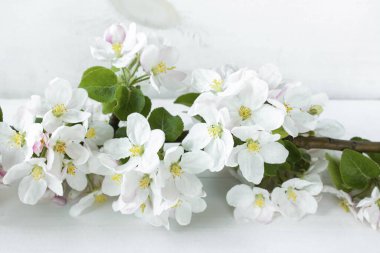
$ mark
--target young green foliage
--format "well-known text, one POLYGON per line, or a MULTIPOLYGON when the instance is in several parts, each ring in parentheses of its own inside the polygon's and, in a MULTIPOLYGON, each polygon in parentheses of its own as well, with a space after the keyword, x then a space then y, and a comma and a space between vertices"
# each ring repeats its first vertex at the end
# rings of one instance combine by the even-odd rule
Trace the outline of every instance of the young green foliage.
POLYGON ((182 120, 179 116, 174 116, 169 113, 165 108, 160 107, 155 109, 151 112, 151 113, 148 119, 148 121, 152 129, 160 129, 165 133, 165 137, 166 141, 172 142, 177 140, 179 136, 183 133, 184 125, 183 121, 182 120))
POLYGON ((184 106, 190 107, 192 106, 194 102, 198 97, 201 94, 199 93, 189 93, 182 95, 177 98, 174 102, 174 103, 179 104, 186 105, 184 106))

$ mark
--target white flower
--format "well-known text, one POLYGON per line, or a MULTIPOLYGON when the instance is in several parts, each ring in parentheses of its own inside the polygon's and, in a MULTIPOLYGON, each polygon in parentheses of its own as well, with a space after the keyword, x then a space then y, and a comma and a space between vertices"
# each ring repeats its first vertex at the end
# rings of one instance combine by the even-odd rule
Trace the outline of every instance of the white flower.
POLYGON ((264 189, 257 187, 253 187, 253 189, 247 185, 242 184, 235 186, 228 191, 226 198, 229 205, 235 207, 234 211, 234 215, 235 219, 239 220, 248 221, 256 221, 266 223, 270 222, 276 209, 272 202, 268 191, 264 189))
MULTIPOLYGON (((143 173, 138 171, 130 171, 125 173, 123 182, 121 188, 121 193, 117 201, 113 203, 113 211, 119 211, 124 214, 130 214, 134 213, 150 198, 153 203, 153 208, 158 205, 161 201, 159 194, 155 194, 158 190, 155 184, 154 179, 154 175, 152 174, 143 173)), ((158 215, 161 212, 155 211, 158 215)))
POLYGON ((233 167, 238 165, 243 175, 249 182, 253 182, 255 184, 259 184, 264 176, 264 163, 277 164, 285 162, 289 152, 284 146, 277 142, 280 138, 279 134, 273 135, 254 127, 243 126, 232 129, 232 134, 244 142, 245 143, 235 147, 232 152, 227 165, 233 167))
POLYGON ((229 96, 237 94, 244 86, 246 81, 250 79, 255 79, 256 74, 253 70, 241 69, 232 73, 226 72, 228 73, 220 73, 223 71, 219 71, 207 69, 197 69, 192 72, 191 88, 193 88, 198 92, 202 93, 207 92, 211 92, 218 96, 229 96))
POLYGON ((278 66, 276 66, 272 64, 268 64, 261 66, 258 71, 258 77, 263 80, 267 83, 270 89, 274 89, 278 87, 281 83, 282 79, 282 76, 277 67, 278 66))
POLYGON ((158 227, 163 226, 168 230, 170 229, 169 218, 169 212, 167 211, 163 212, 159 214, 156 214, 151 201, 150 202, 149 197, 145 202, 140 205, 140 206, 134 213, 136 217, 140 218, 151 225, 154 226, 158 227))
POLYGON ((119 68, 126 67, 136 56, 146 44, 147 39, 145 34, 136 32, 136 24, 132 22, 127 30, 123 24, 114 24, 109 27, 105 32, 103 38, 96 38, 95 45, 91 47, 91 52, 94 58, 99 60, 111 62, 113 66, 119 68))
POLYGON ((316 136, 320 137, 339 138, 343 137, 345 133, 345 129, 343 125, 338 122, 338 121, 330 119, 322 119, 317 121, 316 127, 314 131, 315 135, 316 136))
POLYGON ((49 86, 45 91, 45 97, 48 109, 48 112, 44 115, 43 119, 42 124, 47 132, 51 133, 59 127, 65 123, 78 123, 84 121, 90 117, 90 113, 82 111, 81 110, 86 101, 88 96, 86 91, 80 88, 76 89, 72 89, 68 81, 58 78, 56 78, 50 82, 49 86))
POLYGON ((81 125, 75 125, 71 127, 66 126, 62 126, 55 130, 52 135, 48 142, 47 161, 48 169, 53 171, 58 174, 61 172, 63 161, 66 155, 70 158, 75 165, 82 165, 87 162, 90 155, 89 151, 79 143, 84 140, 86 132, 84 127, 81 125))
POLYGON ((144 50, 141 55, 140 61, 144 71, 150 74, 150 80, 152 87, 158 91, 162 85, 163 86, 171 90, 177 90, 181 88, 178 84, 185 79, 186 75, 185 73, 177 70, 175 65, 177 61, 179 56, 177 51, 174 47, 164 46, 148 45, 144 50))
POLYGON ((202 109, 199 114, 204 119, 206 123, 198 123, 193 126, 183 141, 182 146, 187 150, 193 151, 202 149, 210 155, 214 161, 214 165, 211 171, 218 171, 222 170, 233 148, 233 138, 229 130, 225 126, 226 118, 228 118, 228 112, 224 109, 219 111, 214 107, 210 106, 202 109))
POLYGON ((0 122, 0 150, 2 154, 2 164, 5 170, 9 169, 9 168, 18 163, 22 162, 26 159, 31 157, 33 153, 33 147, 35 143, 39 138, 43 131, 41 124, 35 124, 27 125, 25 128, 18 131, 15 130, 5 123, 0 122))
POLYGON ((357 205, 357 208, 360 208, 358 213, 358 217, 361 222, 367 221, 373 229, 378 230, 376 229, 380 227, 380 195, 379 188, 375 187, 372 192, 370 197, 365 198, 360 201, 357 205))
POLYGON ((85 137, 85 143, 93 150, 97 150, 98 146, 102 146, 106 141, 112 139, 114 134, 114 129, 107 122, 103 121, 93 121, 89 123, 85 137))
POLYGON ((48 188, 52 191, 58 195, 63 195, 63 190, 61 182, 56 176, 50 173, 47 169, 46 163, 44 158, 32 158, 22 163, 12 166, 6 174, 3 179, 3 184, 9 184, 21 178, 22 179, 19 185, 18 190, 19 198, 23 203, 33 205, 37 203, 43 196, 48 188))
MULTIPOLYGON (((300 85, 289 85, 285 88, 285 92, 278 98, 281 102, 274 99, 267 99, 270 103, 284 111, 286 114, 284 122, 283 127, 288 134, 294 137, 298 136, 299 133, 304 133, 315 129, 316 125, 315 117, 307 111, 311 108, 312 96, 310 91, 307 87, 300 85)), ((320 112, 322 107, 319 105, 315 105, 315 115, 320 112)))
POLYGON ((318 205, 317 201, 314 196, 318 195, 321 191, 323 187, 322 183, 318 182, 311 182, 297 178, 293 178, 283 183, 280 187, 276 187, 273 191, 271 195, 272 202, 277 206, 282 215, 286 216, 286 217, 299 219, 300 218, 307 214, 314 214, 317 210, 318 205))
POLYGON ((337 197, 340 201, 339 202, 339 206, 346 212, 350 212, 355 218, 357 217, 357 213, 354 204, 350 195, 342 190, 339 190, 333 187, 329 186, 324 186, 322 191, 333 195, 337 197))
POLYGON ((204 197, 202 194, 202 196, 196 197, 191 197, 191 198, 183 196, 179 199, 175 205, 171 207, 170 211, 172 211, 170 213, 180 225, 185 226, 191 223, 192 213, 200 213, 204 211, 206 209, 207 205, 205 201, 200 197, 204 197))
POLYGON ((82 198, 75 204, 71 207, 69 212, 71 216, 75 217, 80 215, 83 211, 89 208, 95 204, 102 204, 107 201, 107 196, 103 194, 100 190, 95 190, 82 198))
POLYGON ((82 191, 86 188, 87 184, 87 176, 86 176, 89 172, 87 166, 83 165, 76 165, 73 161, 69 160, 64 160, 63 175, 64 178, 68 184, 71 188, 77 191, 82 191))
POLYGON ((163 183, 162 196, 166 199, 172 201, 172 203, 176 203, 178 201, 181 194, 188 197, 196 197, 202 195, 202 183, 195 175, 213 167, 213 161, 211 158, 206 152, 198 150, 185 153, 183 148, 180 146, 170 148, 166 151, 162 168, 160 168, 158 174, 163 183))
POLYGON ((149 173, 158 167, 159 159, 157 153, 162 146, 165 140, 164 132, 158 129, 152 130, 146 118, 140 114, 136 113, 131 113, 127 119, 127 138, 121 138, 108 140, 104 144, 104 152, 111 155, 114 159, 118 159, 130 157, 128 163, 131 167, 137 167, 136 169, 145 173, 149 173))
POLYGON ((247 82, 244 88, 236 95, 224 101, 225 106, 228 108, 233 126, 248 125, 258 125, 269 131, 279 128, 284 122, 285 115, 284 111, 269 104, 265 104, 268 97, 268 85, 263 81, 257 78, 254 78, 247 82))

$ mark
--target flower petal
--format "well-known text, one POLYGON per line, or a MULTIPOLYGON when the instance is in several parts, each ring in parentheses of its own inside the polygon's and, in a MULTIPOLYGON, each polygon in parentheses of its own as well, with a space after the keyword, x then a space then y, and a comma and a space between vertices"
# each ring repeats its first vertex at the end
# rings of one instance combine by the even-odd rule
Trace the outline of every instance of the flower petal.
POLYGON ((207 124, 203 123, 198 123, 193 126, 190 130, 188 134, 183 141, 182 144, 186 151, 187 150, 191 150, 189 151, 203 149, 205 146, 209 144, 211 140, 211 136, 209 135, 208 130, 207 124))
POLYGON ((149 139, 151 130, 150 126, 146 118, 142 115, 138 113, 133 113, 128 116, 127 121, 127 135, 131 142, 136 145, 142 145, 146 143, 149 139))
POLYGON ((200 180, 194 175, 185 173, 180 176, 176 178, 175 182, 178 189, 183 195, 191 197, 198 196, 201 194, 202 190, 202 184, 200 180))
POLYGON ((209 169, 211 169, 213 165, 213 161, 211 157, 204 151, 197 150, 199 151, 195 151, 184 153, 182 156, 181 161, 179 164, 184 171, 188 173, 195 174, 197 174, 209 169))
POLYGON ((66 145, 66 154, 73 160, 76 165, 81 165, 88 161, 90 154, 88 150, 84 147, 81 145, 77 143, 71 143, 66 145))
POLYGON ((182 202, 179 207, 176 208, 175 213, 175 217, 177 221, 180 225, 188 225, 191 221, 192 213, 191 206, 190 204, 186 202, 182 202))
POLYGON ((236 207, 240 206, 241 207, 246 207, 252 204, 254 200, 254 196, 252 190, 252 188, 247 185, 243 184, 241 184, 235 186, 229 190, 226 196, 227 203, 231 206, 236 207))
POLYGON ((41 180, 34 180, 32 176, 27 176, 22 179, 19 185, 18 190, 18 194, 21 201, 25 204, 33 205, 37 203, 41 198, 44 194, 47 188, 47 184, 45 180, 39 179, 41 180))
POLYGON ((246 149, 241 151, 238 155, 238 161, 239 167, 244 177, 245 178, 250 182, 254 183, 255 184, 259 184, 261 181, 264 175, 264 161, 262 157, 258 154, 256 153, 252 153, 246 149))
POLYGON ((284 163, 286 160, 289 154, 289 152, 284 146, 277 142, 272 142, 266 144, 261 147, 260 151, 259 151, 262 156, 264 160, 264 162, 272 164, 277 164, 284 163))
POLYGON ((113 158, 117 160, 123 158, 129 157, 131 155, 130 150, 132 146, 128 138, 119 138, 115 139, 112 139, 105 142, 103 147, 105 153, 110 154, 113 158))
POLYGON ((67 105, 72 97, 72 88, 69 82, 66 80, 59 78, 55 78, 50 82, 48 87, 45 91, 45 97, 48 102, 51 106, 54 106, 60 104, 67 105))

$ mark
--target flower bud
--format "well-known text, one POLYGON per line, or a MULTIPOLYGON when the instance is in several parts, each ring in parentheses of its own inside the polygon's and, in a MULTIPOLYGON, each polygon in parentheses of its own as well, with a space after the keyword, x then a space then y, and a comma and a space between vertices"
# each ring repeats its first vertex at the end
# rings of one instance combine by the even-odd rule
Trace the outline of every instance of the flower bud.
POLYGON ((107 28, 107 29, 104 34, 104 39, 108 42, 113 45, 116 44, 122 44, 124 41, 126 36, 126 32, 124 28, 121 24, 114 24, 107 28))

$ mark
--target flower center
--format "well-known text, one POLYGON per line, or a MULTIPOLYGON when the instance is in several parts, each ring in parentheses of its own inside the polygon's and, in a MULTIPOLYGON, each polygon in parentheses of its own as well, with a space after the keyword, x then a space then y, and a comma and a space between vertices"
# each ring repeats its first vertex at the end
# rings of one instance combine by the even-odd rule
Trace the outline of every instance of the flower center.
POLYGON ((152 72, 155 76, 156 75, 163 73, 166 73, 167 71, 175 69, 175 66, 169 67, 167 66, 165 62, 162 61, 157 64, 157 65, 152 68, 152 72))
POLYGON ((35 181, 37 181, 44 177, 44 172, 42 167, 37 165, 34 165, 33 169, 32 170, 31 175, 35 181))
POLYGON ((178 177, 181 176, 181 175, 183 172, 182 168, 176 163, 173 163, 170 168, 170 172, 174 177, 178 177))
POLYGON ((140 205, 140 209, 141 213, 145 213, 144 212, 146 208, 146 204, 144 203, 143 203, 140 205))
POLYGON ((172 208, 177 208, 181 206, 182 204, 182 200, 178 200, 175 205, 172 206, 172 208))
POLYGON ((69 163, 67 169, 67 174, 74 176, 75 176, 76 172, 76 167, 71 163, 69 163))
POLYGON ((293 109, 291 106, 285 103, 284 105, 287 113, 290 113, 293 109))
POLYGON ((116 56, 117 57, 121 57, 122 55, 121 53, 123 46, 121 43, 114 43, 113 45, 112 43, 112 48, 116 56))
POLYGON ((85 136, 87 139, 91 139, 95 137, 96 135, 96 131, 95 129, 91 127, 92 128, 89 128, 85 136))
POLYGON ((107 201, 107 196, 103 194, 99 194, 95 196, 95 202, 98 203, 103 203, 107 201))
POLYGON ((320 105, 314 105, 310 107, 308 111, 309 114, 314 115, 320 115, 323 111, 323 107, 320 105))
POLYGON ((55 145, 53 149, 54 149, 54 151, 59 153, 64 154, 66 149, 66 145, 65 142, 61 141, 58 140, 55 145))
POLYGON ((255 197, 255 201, 254 203, 256 207, 263 208, 265 205, 265 200, 263 194, 256 194, 255 197))
POLYGON ((144 152, 144 148, 142 146, 134 145, 130 148, 130 151, 132 155, 132 156, 136 157, 137 156, 141 156, 144 152))
POLYGON ((287 196, 289 201, 290 200, 294 202, 296 202, 297 196, 296 192, 295 192, 294 188, 290 187, 288 187, 287 192, 287 196))
POLYGON ((145 174, 141 179, 139 182, 139 186, 141 189, 145 189, 149 187, 151 182, 151 179, 148 174, 145 174))
POLYGON ((122 178, 122 174, 117 174, 117 173, 113 175, 112 175, 111 179, 118 184, 121 184, 122 178))
POLYGON ((339 205, 345 212, 349 212, 349 204, 347 200, 343 200, 339 202, 339 205))
POLYGON ((247 142, 247 149, 251 152, 256 152, 260 151, 261 146, 260 146, 259 142, 255 141, 251 139, 248 139, 247 142))
POLYGON ((252 114, 252 112, 250 108, 243 106, 242 105, 239 109, 239 115, 243 121, 248 119, 251 118, 252 114))
POLYGON ((62 116, 67 110, 64 104, 58 104, 54 106, 52 110, 52 114, 56 117, 57 117, 57 118, 62 116))
POLYGON ((212 81, 210 85, 210 88, 216 92, 221 92, 222 90, 222 88, 223 80, 219 80, 216 79, 212 80, 212 81))
POLYGON ((16 133, 11 136, 11 141, 14 145, 15 146, 18 148, 19 148, 23 147, 26 143, 25 137, 25 133, 16 133))
POLYGON ((221 138, 223 132, 223 128, 219 125, 212 125, 208 128, 208 132, 211 137, 216 138, 221 138))

